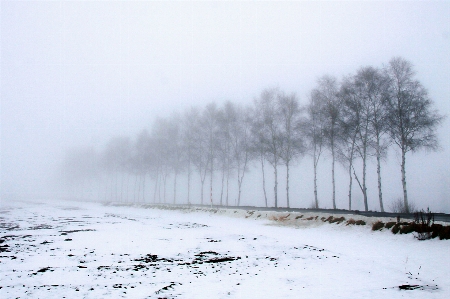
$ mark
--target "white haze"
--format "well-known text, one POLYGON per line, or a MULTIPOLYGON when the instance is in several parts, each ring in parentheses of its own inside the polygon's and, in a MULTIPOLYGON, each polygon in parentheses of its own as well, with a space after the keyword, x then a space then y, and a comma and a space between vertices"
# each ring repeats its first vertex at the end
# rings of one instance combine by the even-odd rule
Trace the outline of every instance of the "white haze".
MULTIPOLYGON (((219 1, 182 2, 154 1, 1 1, 1 149, 1 200, 22 195, 59 196, 57 169, 69 148, 92 146, 99 151, 111 137, 119 135, 135 137, 138 132, 149 127, 156 116, 167 116, 173 111, 182 111, 193 105, 201 107, 212 100, 220 104, 226 100, 248 104, 265 88, 275 86, 286 92, 296 92, 303 104, 319 76, 330 74, 340 78, 368 65, 381 67, 396 55, 413 62, 419 80, 423 83, 441 114, 450 115, 450 2, 440 1, 373 1, 267 1, 261 2, 219 1)), ((450 212, 450 125, 447 119, 437 131, 442 148, 439 152, 407 154, 407 179, 409 196, 420 207, 430 206, 432 210, 450 212)), ((294 206, 309 206, 312 199, 312 160, 305 157, 291 176, 294 206)), ((387 202, 401 196, 399 157, 393 147, 382 167, 384 195, 387 202)), ((323 206, 331 206, 330 159, 325 155, 319 170, 319 189, 323 206)), ((255 168, 244 182, 244 204, 262 203, 259 172, 255 168)), ((346 173, 340 168, 338 188, 338 208, 346 208, 346 173)), ((372 210, 376 208, 375 166, 372 160, 369 171, 373 178, 369 186, 372 210)), ((359 190, 354 190, 355 201, 361 201, 359 190)), ((273 188, 269 176, 267 189, 273 188)))

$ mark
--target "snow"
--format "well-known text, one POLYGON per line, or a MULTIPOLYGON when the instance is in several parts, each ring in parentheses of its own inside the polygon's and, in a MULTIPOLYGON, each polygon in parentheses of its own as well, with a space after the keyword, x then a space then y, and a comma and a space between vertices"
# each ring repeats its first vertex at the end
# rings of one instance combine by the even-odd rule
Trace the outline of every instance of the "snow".
POLYGON ((0 211, 1 250, 0 255, 0 298, 252 298, 450 298, 450 240, 437 240, 419 241, 412 235, 395 235, 387 231, 371 231, 371 225, 357 226, 304 220, 308 215, 298 219, 290 215, 283 221, 270 220, 290 213, 200 209, 167 209, 126 206, 107 206, 97 203, 57 201, 1 203, 0 211), (400 290, 401 285, 418 285, 416 290, 400 290))

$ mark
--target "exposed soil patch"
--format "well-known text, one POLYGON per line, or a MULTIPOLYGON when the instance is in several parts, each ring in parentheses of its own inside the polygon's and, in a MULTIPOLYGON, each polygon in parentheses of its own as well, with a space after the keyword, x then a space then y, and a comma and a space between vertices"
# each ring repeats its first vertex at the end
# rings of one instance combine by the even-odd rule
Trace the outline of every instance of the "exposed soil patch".
POLYGON ((428 285, 414 285, 404 284, 397 287, 401 290, 437 290, 439 289, 437 285, 432 286, 428 285))

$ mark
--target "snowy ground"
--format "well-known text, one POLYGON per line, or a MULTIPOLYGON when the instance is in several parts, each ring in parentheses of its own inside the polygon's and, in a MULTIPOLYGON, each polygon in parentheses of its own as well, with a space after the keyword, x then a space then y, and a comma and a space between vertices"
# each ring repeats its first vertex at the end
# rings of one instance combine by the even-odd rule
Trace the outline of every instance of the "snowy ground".
POLYGON ((110 206, 93 203, 59 202, 1 204, 0 212, 0 298, 273 298, 450 298, 450 240, 417 241, 412 235, 394 235, 388 231, 372 232, 369 226, 350 226, 311 221, 289 217, 296 221, 274 221, 269 219, 281 216, 239 211, 218 211, 168 210, 110 206), (400 290, 401 285, 414 286, 409 290, 400 290))

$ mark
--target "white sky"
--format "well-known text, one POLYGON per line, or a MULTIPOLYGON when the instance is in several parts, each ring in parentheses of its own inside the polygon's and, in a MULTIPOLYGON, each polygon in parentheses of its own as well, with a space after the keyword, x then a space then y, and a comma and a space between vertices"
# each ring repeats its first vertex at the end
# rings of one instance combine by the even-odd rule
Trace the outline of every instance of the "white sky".
MULTIPOLYGON (((60 161, 67 147, 91 144, 101 147, 112 135, 125 134, 133 136, 143 128, 149 126, 155 115, 165 116, 174 110, 180 111, 192 105, 203 106, 206 102, 227 100, 248 103, 266 87, 277 86, 287 92, 296 92, 304 103, 318 77, 328 73, 339 78, 367 65, 380 67, 395 56, 401 56, 414 63, 418 78, 427 88, 441 114, 450 115, 450 1, 200 1, 196 2, 186 1, 1 1, 1 192, 29 191, 44 183, 48 174, 60 161)), ((450 127, 448 119, 439 130, 442 152, 408 156, 409 186, 418 184, 418 190, 435 189, 433 195, 440 194, 440 205, 450 210, 449 190, 450 180, 450 127), (424 177, 413 173, 417 171, 430 174, 424 177)), ((398 180, 397 160, 390 156, 386 164, 395 164, 393 179, 398 180)))

